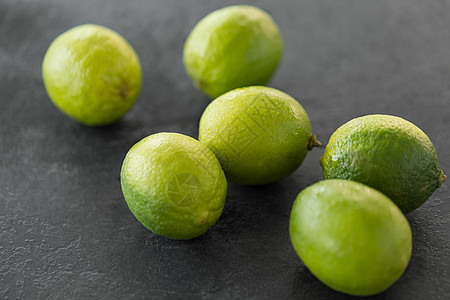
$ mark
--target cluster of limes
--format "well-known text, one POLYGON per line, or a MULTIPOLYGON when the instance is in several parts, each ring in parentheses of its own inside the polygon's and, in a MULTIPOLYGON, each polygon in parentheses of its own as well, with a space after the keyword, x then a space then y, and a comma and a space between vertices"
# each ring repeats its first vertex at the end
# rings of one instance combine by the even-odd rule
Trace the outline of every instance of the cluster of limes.
MULTIPOLYGON (((122 191, 129 208, 140 222, 156 234, 174 239, 191 239, 204 233, 217 221, 223 210, 228 181, 251 185, 267 184, 288 176, 300 166, 309 150, 320 144, 312 133, 309 117, 297 100, 278 90, 264 86, 276 70, 283 51, 283 42, 278 27, 268 13, 254 6, 239 5, 222 8, 209 14, 196 25, 186 40, 183 58, 186 71, 197 87, 214 99, 205 110, 200 121, 198 140, 178 133, 159 133, 146 137, 131 148, 125 157, 121 172, 122 191)), ((340 127, 332 136, 320 161, 325 179, 303 190, 294 202, 290 219, 290 232, 292 244, 302 260, 315 276, 335 290, 356 295, 369 295, 383 291, 399 278, 407 267, 411 254, 411 230, 404 214, 421 206, 446 178, 440 169, 435 148, 427 136, 413 124, 401 118, 387 115, 370 115, 354 119, 340 127)), ((139 94, 141 83, 141 69, 138 57, 131 46, 116 32, 98 25, 81 25, 61 34, 50 46, 45 56, 42 69, 45 87, 54 104, 71 117, 87 125, 102 125, 114 122, 130 109, 139 94)))

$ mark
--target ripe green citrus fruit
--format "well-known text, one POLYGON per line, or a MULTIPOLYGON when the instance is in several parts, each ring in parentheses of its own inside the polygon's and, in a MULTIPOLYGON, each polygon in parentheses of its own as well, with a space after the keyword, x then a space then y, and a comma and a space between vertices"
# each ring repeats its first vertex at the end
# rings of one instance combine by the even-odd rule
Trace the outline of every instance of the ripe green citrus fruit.
POLYGON ((264 85, 269 81, 277 67, 283 52, 283 41, 277 25, 269 14, 257 7, 245 5, 237 5, 223 8, 215 11, 206 16, 197 24, 189 35, 184 46, 183 61, 187 72, 197 88, 205 92, 209 97, 214 98, 226 92, 235 88, 253 85, 264 85))
POLYGON ((363 296, 380 293, 389 287, 403 274, 411 257, 412 243, 411 229, 405 217, 396 205, 382 193, 374 189, 354 181, 336 179, 321 181, 303 190, 296 199, 291 212, 290 223, 290 232, 291 240, 295 250, 305 265, 318 279, 331 288, 344 293, 363 296))
POLYGON ((205 233, 219 218, 223 210, 227 187, 226 179, 218 161, 209 149, 193 138, 178 133, 158 133, 146 137, 132 147, 127 154, 122 165, 121 176, 121 184, 124 197, 130 210, 142 224, 156 234, 173 239, 190 239, 205 233))
POLYGON ((128 42, 116 32, 99 25, 85 24, 73 28, 60 35, 52 42, 45 55, 42 66, 42 73, 44 82, 48 95, 55 105, 63 112, 74 119, 86 125, 104 125, 109 124, 117 120, 131 108, 138 96, 141 85, 141 69, 138 56, 128 42))
POLYGON ((303 107, 292 97, 276 89, 265 87, 247 87, 233 90, 217 98, 208 105, 201 118, 199 129, 199 140, 212 150, 220 162, 228 180, 234 182, 242 184, 255 185, 265 184, 279 180, 289 175, 297 169, 303 161, 308 150, 319 144, 311 133, 310 121, 303 107))
POLYGON ((369 115, 354 119, 343 125, 332 134, 324 154, 320 161, 325 179, 332 179, 336 178, 354 180, 370 186, 382 192, 398 205, 403 212, 407 213, 421 206, 440 185, 445 180, 445 176, 439 166, 438 159, 435 148, 426 134, 413 124, 401 118, 388 115, 369 115))

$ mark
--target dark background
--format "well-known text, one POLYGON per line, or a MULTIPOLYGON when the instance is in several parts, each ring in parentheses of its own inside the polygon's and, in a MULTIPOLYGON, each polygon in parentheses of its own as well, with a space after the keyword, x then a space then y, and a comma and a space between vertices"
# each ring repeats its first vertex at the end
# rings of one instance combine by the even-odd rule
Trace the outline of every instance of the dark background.
MULTIPOLYGON (((298 259, 290 243, 288 228, 290 209, 297 194, 304 188, 322 179, 319 161, 325 148, 314 149, 293 175, 275 184, 253 188, 230 183, 223 215, 205 235, 190 241, 174 241, 156 236, 142 226, 129 211, 121 193, 119 174, 123 158, 130 147, 145 136, 162 131, 174 131, 197 137, 199 117, 210 100, 194 88, 185 74, 181 59, 184 40, 197 21, 214 9, 239 2, 218 0, 190 1, 173 0, 123 1, 0 0, 0 299, 346 299, 351 297, 331 290, 317 280, 298 259), (65 30, 83 23, 98 23, 118 31, 133 45, 141 60, 143 71, 143 85, 139 99, 129 113, 114 125, 97 128, 86 127, 67 118, 52 105, 45 92, 41 76, 41 63, 46 50, 53 39, 65 30)), ((414 123, 427 133, 435 145, 443 171, 450 175, 450 1, 396 0, 308 0, 272 1, 245 1, 268 10, 279 25, 285 41, 285 55, 270 85, 296 97, 309 114, 313 131, 324 144, 338 127, 352 118, 372 113, 384 113, 400 116, 414 123)), ((445 182, 423 206, 407 216, 413 231, 413 253, 408 269, 395 285, 374 299, 450 299, 450 259, 449 182, 445 182)))

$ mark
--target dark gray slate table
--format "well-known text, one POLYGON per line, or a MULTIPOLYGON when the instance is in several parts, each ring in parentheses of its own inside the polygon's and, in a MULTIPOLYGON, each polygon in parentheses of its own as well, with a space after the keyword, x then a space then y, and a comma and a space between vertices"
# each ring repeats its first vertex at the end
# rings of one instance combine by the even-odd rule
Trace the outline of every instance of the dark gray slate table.
MULTIPOLYGON (((158 0, 124 1, 0 0, 0 299, 346 299, 351 297, 333 291, 316 280, 297 257, 291 246, 288 231, 290 209, 297 194, 304 188, 323 178, 318 161, 324 149, 314 149, 293 175, 275 184, 257 187, 249 187, 230 184, 223 216, 205 235, 190 241, 174 241, 156 236, 144 228, 128 210, 120 189, 119 176, 122 161, 129 148, 143 137, 161 131, 174 131, 197 137, 199 119, 209 100, 193 87, 184 72, 181 59, 184 40, 195 23, 210 11, 238 1, 205 0, 201 1, 158 0), (83 23, 98 23, 118 31, 130 41, 140 57, 143 69, 143 86, 139 99, 130 112, 114 125, 98 128, 89 128, 69 120, 52 105, 45 92, 41 77, 41 63, 47 47, 57 35, 71 27, 83 23)), ((352 118, 371 113, 395 114, 410 120, 427 133, 436 146, 442 167, 450 175, 450 1, 391 0, 325 0, 249 1, 271 12, 281 28, 286 43, 284 59, 270 85, 286 92, 297 98, 309 114, 314 132, 324 144, 335 129, 352 118)), ((397 283, 374 299, 450 299, 450 182, 446 182, 422 207, 407 216, 413 231, 413 252, 409 267, 397 283)))

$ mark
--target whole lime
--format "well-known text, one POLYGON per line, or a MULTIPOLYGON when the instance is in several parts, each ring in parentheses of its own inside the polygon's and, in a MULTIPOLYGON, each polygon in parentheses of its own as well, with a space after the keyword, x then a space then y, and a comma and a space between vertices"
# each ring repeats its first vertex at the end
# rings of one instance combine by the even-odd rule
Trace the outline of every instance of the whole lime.
POLYGON ((257 7, 245 5, 235 5, 216 10, 204 17, 194 28, 189 35, 185 43, 183 57, 184 65, 189 76, 193 81, 195 86, 206 93, 209 97, 214 98, 226 92, 235 88, 253 85, 264 85, 269 81, 277 67, 283 52, 283 41, 277 25, 269 14, 257 7))
POLYGON ((370 186, 382 192, 398 205, 405 214, 421 206, 440 185, 445 180, 445 176, 439 166, 436 150, 427 135, 415 125, 399 117, 387 115, 368 115, 356 118, 343 125, 333 133, 326 148, 325 152, 320 161, 325 179, 332 179, 336 178, 354 180, 370 186))
POLYGON ((336 179, 321 181, 303 190, 296 199, 293 205, 290 218, 290 232, 291 240, 295 250, 305 265, 318 279, 331 288, 344 293, 363 296, 380 293, 389 287, 403 274, 411 257, 412 243, 411 229, 405 217, 395 204, 383 194, 372 188, 353 181, 336 179))
POLYGON ((205 233, 219 218, 223 210, 227 187, 226 179, 218 161, 209 149, 193 138, 178 133, 158 133, 146 137, 132 147, 127 154, 122 165, 121 176, 121 183, 123 194, 129 208, 136 218, 146 227, 156 234, 173 239, 190 239, 205 233))
POLYGON ((320 144, 311 133, 310 121, 303 107, 292 97, 278 90, 271 88, 258 86, 235 89, 217 98, 208 105, 201 118, 199 129, 199 140, 212 150, 220 162, 228 180, 234 182, 242 184, 255 185, 265 184, 279 180, 289 175, 299 167, 305 158, 308 149, 320 144))
POLYGON ((42 74, 47 93, 55 105, 63 112, 74 119, 86 125, 104 125, 109 124, 117 120, 131 108, 138 96, 141 86, 141 69, 138 56, 128 42, 117 33, 103 26, 88 24, 84 24, 73 28, 60 35, 52 42, 45 55, 42 66, 42 74))

